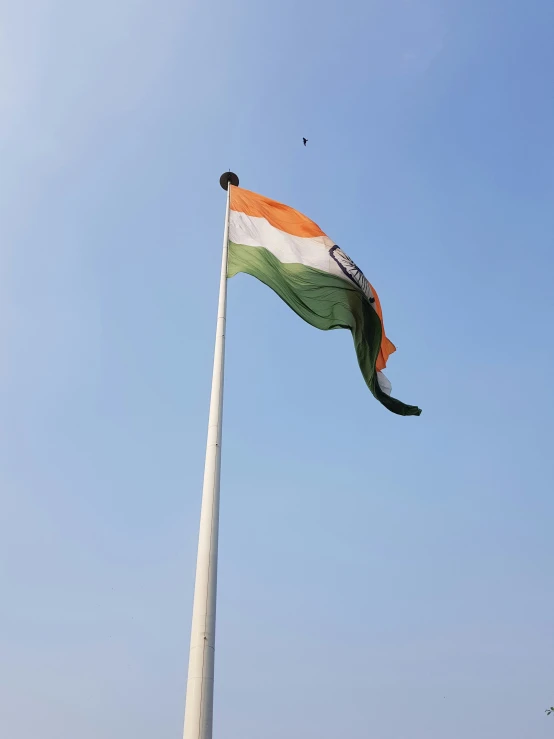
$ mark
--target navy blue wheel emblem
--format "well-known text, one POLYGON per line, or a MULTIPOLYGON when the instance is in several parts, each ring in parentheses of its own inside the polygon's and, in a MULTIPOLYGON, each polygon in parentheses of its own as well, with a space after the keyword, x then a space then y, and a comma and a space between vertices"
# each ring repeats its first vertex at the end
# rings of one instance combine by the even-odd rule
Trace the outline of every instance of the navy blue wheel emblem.
POLYGON ((370 303, 374 303, 375 299, 372 293, 371 286, 358 266, 342 251, 338 245, 335 245, 330 249, 329 254, 338 265, 343 273, 355 284, 359 287, 366 296, 370 303))

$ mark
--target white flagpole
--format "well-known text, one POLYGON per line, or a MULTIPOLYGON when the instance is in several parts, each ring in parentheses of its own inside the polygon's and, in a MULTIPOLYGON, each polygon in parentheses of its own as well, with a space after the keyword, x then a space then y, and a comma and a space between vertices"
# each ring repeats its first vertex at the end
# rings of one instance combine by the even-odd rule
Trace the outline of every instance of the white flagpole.
POLYGON ((227 283, 228 234, 231 185, 238 186, 238 177, 229 171, 221 177, 220 184, 227 192, 226 209, 214 360, 200 522, 191 634, 184 726, 184 739, 212 739, 216 605, 221 451, 221 438, 223 394, 227 283))

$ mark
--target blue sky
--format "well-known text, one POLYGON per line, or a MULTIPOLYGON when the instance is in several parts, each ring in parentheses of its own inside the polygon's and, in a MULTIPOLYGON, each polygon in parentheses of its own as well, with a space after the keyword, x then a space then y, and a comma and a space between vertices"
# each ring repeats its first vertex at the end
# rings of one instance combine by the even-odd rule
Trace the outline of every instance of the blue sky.
POLYGON ((0 492, 2 507, 0 535, 0 723, 9 739, 100 739, 180 737, 181 731, 224 207, 218 176, 231 167, 244 185, 307 212, 362 267, 382 298, 388 333, 399 349, 387 368, 397 398, 424 408, 421 418, 398 418, 380 407, 363 385, 348 332, 321 333, 303 323, 265 287, 245 275, 231 280, 229 295, 214 738, 221 739, 337 739, 438 739, 552 737, 554 725, 542 712, 554 701, 553 479, 552 298, 554 207, 553 4, 547 0, 423 0, 232 2, 10 0, 0 3, 0 239, 0 492))

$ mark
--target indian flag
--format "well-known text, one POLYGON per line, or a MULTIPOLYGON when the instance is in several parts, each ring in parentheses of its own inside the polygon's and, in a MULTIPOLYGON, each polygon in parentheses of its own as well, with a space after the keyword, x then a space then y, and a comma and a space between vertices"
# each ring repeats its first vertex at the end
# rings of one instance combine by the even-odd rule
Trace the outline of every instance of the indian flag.
POLYGON ((351 331, 360 368, 365 381, 374 396, 389 410, 400 415, 420 415, 421 411, 418 407, 405 404, 391 396, 391 384, 382 372, 390 355, 396 348, 385 334, 381 304, 374 288, 354 262, 311 220, 294 209, 250 191, 230 185, 231 189, 230 197, 228 278, 240 272, 252 275, 270 287, 305 321, 322 330, 345 328, 351 331))

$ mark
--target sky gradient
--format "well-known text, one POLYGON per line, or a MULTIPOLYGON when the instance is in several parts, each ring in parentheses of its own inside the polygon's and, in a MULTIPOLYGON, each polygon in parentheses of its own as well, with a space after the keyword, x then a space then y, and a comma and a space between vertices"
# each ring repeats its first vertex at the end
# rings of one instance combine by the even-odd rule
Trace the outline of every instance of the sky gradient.
POLYGON ((543 713, 554 701, 553 372, 554 95, 554 4, 549 0, 474 0, 216 1, 0 0, 0 409, 0 733, 10 739, 171 739, 181 735, 224 210, 219 174, 231 167, 245 186, 304 211, 359 264, 380 294, 388 334, 398 348, 386 371, 396 396, 423 409, 421 418, 397 418, 376 402, 364 385, 347 331, 320 332, 305 324, 263 285, 242 274, 229 283, 214 739, 540 739, 554 736, 554 720, 543 713))

